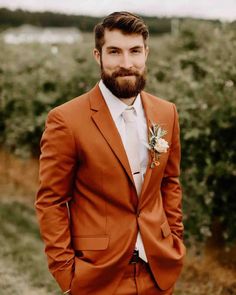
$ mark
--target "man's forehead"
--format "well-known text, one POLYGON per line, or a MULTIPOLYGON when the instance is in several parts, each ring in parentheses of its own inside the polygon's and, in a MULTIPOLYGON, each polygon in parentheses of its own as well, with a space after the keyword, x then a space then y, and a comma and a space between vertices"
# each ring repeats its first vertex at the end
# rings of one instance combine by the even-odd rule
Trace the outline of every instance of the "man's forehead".
POLYGON ((142 48, 144 45, 143 35, 135 33, 127 34, 129 33, 124 33, 120 30, 116 29, 112 30, 108 30, 106 29, 104 33, 104 47, 117 47, 119 48, 124 46, 131 47, 141 46, 142 48))

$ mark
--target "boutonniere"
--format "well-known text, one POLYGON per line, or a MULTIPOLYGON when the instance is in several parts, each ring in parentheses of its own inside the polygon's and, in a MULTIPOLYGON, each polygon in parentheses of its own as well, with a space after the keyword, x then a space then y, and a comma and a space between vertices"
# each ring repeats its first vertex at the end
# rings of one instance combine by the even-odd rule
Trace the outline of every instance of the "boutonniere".
POLYGON ((153 126, 149 127, 149 137, 148 148, 151 152, 152 159, 151 168, 153 168, 156 166, 160 165, 160 164, 159 160, 162 153, 166 153, 169 147, 169 146, 168 142, 165 139, 161 138, 167 134, 167 131, 160 127, 160 125, 152 123, 152 125, 153 126))

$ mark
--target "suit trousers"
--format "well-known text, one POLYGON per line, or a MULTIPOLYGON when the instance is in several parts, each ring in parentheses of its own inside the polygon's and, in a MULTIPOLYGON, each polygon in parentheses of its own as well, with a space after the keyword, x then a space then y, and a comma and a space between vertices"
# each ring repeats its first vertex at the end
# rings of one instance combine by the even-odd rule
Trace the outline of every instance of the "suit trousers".
POLYGON ((153 276, 150 268, 148 264, 142 260, 140 258, 138 262, 133 264, 131 262, 126 268, 124 274, 116 291, 113 295, 173 295, 173 288, 163 291, 159 288, 153 276))

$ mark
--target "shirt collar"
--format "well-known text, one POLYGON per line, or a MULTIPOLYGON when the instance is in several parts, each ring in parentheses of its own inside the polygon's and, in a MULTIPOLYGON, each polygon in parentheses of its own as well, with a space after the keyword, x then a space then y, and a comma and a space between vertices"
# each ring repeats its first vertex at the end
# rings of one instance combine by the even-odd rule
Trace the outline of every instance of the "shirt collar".
MULTIPOLYGON (((115 121, 120 117, 122 113, 128 106, 113 94, 105 85, 102 80, 100 80, 99 85, 99 87, 101 91, 107 105, 109 109, 113 119, 115 121)), ((141 99, 140 94, 138 94, 132 106, 135 110, 136 115, 139 116, 142 112, 143 111, 141 99)))

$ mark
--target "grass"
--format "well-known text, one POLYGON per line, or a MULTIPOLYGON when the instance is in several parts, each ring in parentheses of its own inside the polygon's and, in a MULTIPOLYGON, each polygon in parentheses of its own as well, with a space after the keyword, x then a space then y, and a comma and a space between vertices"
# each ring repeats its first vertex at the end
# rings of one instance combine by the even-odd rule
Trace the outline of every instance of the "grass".
POLYGON ((18 201, 12 201, 14 202, 9 201, 1 201, 0 206, 0 239, 1 243, 0 252, 0 259, 2 266, 6 265, 5 272, 0 272, 0 277, 7 277, 7 280, 0 280, 0 290, 4 290, 4 294, 14 295, 21 294, 30 295, 34 293, 37 294, 52 294, 54 295, 61 294, 57 285, 47 270, 46 259, 44 253, 44 247, 42 241, 41 241, 33 207, 18 201), (18 280, 24 283, 19 286, 13 282, 18 281, 18 280), (25 290, 27 286, 28 291, 25 290), (20 290, 21 287, 24 290, 20 290))
MULTIPOLYGON (((47 269, 46 258, 44 252, 44 246, 41 240, 39 232, 33 204, 25 201, 9 198, 0 200, 0 290, 0 294, 9 295, 57 295, 61 294, 59 288, 47 269)), ((200 258, 188 259, 181 277, 176 286, 175 295, 236 295, 236 283, 225 284, 214 277, 214 269, 198 267, 201 263, 200 258)))

